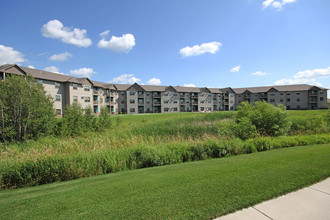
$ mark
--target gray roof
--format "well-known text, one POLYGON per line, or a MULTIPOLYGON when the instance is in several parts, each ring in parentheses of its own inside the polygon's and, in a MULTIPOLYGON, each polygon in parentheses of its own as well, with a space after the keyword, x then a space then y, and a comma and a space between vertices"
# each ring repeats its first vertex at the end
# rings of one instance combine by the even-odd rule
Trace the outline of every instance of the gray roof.
MULTIPOLYGON (((42 70, 33 69, 25 67, 20 66, 15 64, 5 64, 0 66, 0 72, 5 72, 15 74, 29 74, 38 79, 49 80, 59 82, 69 82, 73 83, 82 84, 86 82, 91 83, 93 86, 105 88, 116 89, 120 91, 125 91, 133 85, 129 84, 110 84, 96 81, 92 81, 88 78, 79 78, 66 75, 62 74, 54 73, 42 70)), ((236 88, 232 89, 230 87, 226 88, 211 88, 203 87, 209 90, 213 93, 224 93, 229 90, 231 90, 238 94, 244 93, 245 91, 249 91, 252 93, 260 93, 267 92, 272 88, 278 91, 307 91, 315 87, 322 90, 328 90, 324 88, 306 84, 297 84, 295 85, 269 86, 257 87, 236 88)), ((198 93, 203 88, 196 87, 172 86, 177 92, 194 92, 198 93)), ((157 91, 162 92, 171 86, 138 85, 146 91, 157 91)))
POLYGON ((238 88, 234 88, 235 93, 239 94, 243 93, 247 90, 251 92, 252 93, 262 93, 267 92, 271 89, 273 88, 277 90, 278 91, 307 91, 312 88, 314 87, 318 88, 322 90, 326 90, 326 88, 319 87, 311 85, 305 84, 298 84, 294 85, 272 86, 256 87, 238 88))

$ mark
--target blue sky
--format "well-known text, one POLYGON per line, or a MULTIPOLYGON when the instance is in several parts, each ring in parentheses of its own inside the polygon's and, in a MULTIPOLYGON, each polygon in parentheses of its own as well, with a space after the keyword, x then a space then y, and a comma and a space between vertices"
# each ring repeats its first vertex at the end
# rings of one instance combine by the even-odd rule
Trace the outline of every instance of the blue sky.
POLYGON ((273 85, 278 84, 308 83, 330 88, 330 0, 188 0, 92 1, 32 1, 1 0, 0 5, 0 63, 16 63, 23 66, 30 66, 37 69, 48 70, 80 77, 87 76, 94 80, 105 82, 128 83, 136 82, 147 84, 176 85, 189 85, 213 87, 243 87, 273 85))

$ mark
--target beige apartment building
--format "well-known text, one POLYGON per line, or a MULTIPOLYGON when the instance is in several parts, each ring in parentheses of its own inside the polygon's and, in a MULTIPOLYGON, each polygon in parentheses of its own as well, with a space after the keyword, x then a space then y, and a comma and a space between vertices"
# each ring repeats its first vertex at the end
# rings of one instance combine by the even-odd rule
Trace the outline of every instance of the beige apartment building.
POLYGON ((258 101, 265 101, 274 105, 283 104, 288 109, 327 109, 327 89, 311 85, 302 84, 296 85, 273 86, 242 88, 219 88, 197 87, 167 86, 162 86, 140 85, 136 83, 131 85, 125 84, 110 84, 101 82, 93 81, 87 78, 79 78, 61 74, 53 73, 41 70, 31 69, 13 64, 0 65, 0 77, 3 81, 11 74, 26 76, 24 75, 30 75, 36 78, 44 87, 46 93, 52 97, 54 102, 54 108, 59 116, 64 114, 64 107, 73 103, 78 103, 84 108, 91 107, 95 114, 99 114, 101 108, 106 108, 108 112, 113 114, 124 113, 130 114, 149 113, 193 112, 231 111, 236 109, 243 101, 253 102, 258 101))

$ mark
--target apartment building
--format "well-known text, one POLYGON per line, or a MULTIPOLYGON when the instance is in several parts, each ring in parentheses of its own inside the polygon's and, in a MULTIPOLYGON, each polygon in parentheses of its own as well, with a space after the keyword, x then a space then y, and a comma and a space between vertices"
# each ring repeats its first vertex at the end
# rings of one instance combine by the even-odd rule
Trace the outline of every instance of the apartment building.
POLYGON ((229 111, 234 110, 244 101, 252 102, 259 101, 265 101, 274 105, 283 104, 288 109, 323 109, 327 108, 327 89, 311 85, 302 84, 296 85, 273 86, 242 88, 219 88, 197 87, 167 86, 157 86, 133 84, 110 84, 101 82, 93 81, 87 78, 79 78, 61 74, 53 73, 41 70, 32 69, 12 64, 0 65, 0 77, 3 81, 11 74, 24 76, 30 75, 36 78, 44 87, 46 93, 52 97, 54 102, 54 108, 58 115, 63 115, 65 106, 74 103, 79 103, 83 108, 87 107, 91 107, 95 114, 99 114, 101 108, 106 108, 111 114, 124 113, 130 114, 149 113, 193 112, 229 111))

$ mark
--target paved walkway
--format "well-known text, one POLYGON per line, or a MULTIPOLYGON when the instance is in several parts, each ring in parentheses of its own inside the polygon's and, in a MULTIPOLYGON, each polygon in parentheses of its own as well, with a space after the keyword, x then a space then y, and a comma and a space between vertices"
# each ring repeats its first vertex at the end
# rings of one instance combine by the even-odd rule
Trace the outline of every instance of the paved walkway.
POLYGON ((328 220, 330 219, 330 178, 316 184, 274 199, 262 203, 240 211, 224 216, 217 218, 217 220, 271 220, 303 220, 307 219, 328 220))

